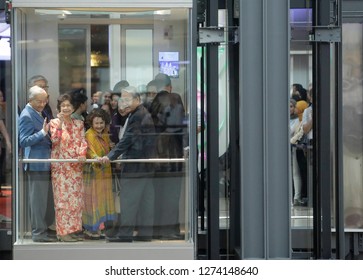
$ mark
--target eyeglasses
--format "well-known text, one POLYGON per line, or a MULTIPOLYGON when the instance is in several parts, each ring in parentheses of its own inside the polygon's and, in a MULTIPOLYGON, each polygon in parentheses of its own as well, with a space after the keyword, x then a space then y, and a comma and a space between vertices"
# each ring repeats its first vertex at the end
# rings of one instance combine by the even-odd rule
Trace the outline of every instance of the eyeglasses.
POLYGON ((49 88, 49 86, 47 85, 43 86, 38 86, 41 88, 45 90, 49 88))
POLYGON ((128 103, 132 101, 134 99, 132 98, 120 98, 118 101, 121 103, 128 103))
POLYGON ((39 105, 46 104, 47 102, 47 100, 45 100, 33 99, 34 102, 39 105))

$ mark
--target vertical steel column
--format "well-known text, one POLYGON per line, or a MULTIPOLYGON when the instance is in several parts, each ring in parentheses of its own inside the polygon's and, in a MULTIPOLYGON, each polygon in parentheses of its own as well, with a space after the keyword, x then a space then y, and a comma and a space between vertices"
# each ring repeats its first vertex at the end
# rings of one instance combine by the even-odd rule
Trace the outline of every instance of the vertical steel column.
MULTIPOLYGON (((345 249, 344 226, 344 194, 343 171, 343 126, 342 122, 343 116, 342 107, 343 103, 342 98, 342 49, 342 42, 337 42, 335 45, 335 59, 336 63, 335 72, 336 77, 335 100, 335 118, 336 116, 335 137, 336 148, 335 157, 335 167, 336 165, 335 174, 336 189, 335 198, 335 205, 336 220, 335 224, 336 230, 336 259, 345 259, 345 249)), ((342 0, 337 0, 337 25, 342 29, 342 0)))
MULTIPOLYGON (((191 64, 189 73, 188 78, 190 81, 190 87, 188 88, 190 99, 190 118, 191 122, 190 127, 190 132, 197 131, 197 59, 197 9, 193 8, 191 12, 189 27, 189 32, 191 35, 191 43, 188 52, 190 55, 191 64)), ((198 153, 197 148, 197 137, 196 133, 189 133, 189 140, 192 144, 190 145, 189 166, 190 173, 191 175, 189 179, 190 189, 190 194, 187 198, 192 200, 191 206, 191 210, 189 218, 191 222, 192 232, 192 237, 194 241, 194 258, 197 259, 198 237, 198 210, 197 191, 198 166, 198 162, 197 157, 198 153)), ((194 0, 193 6, 196 7, 196 1, 194 0)))
MULTIPOLYGON (((331 201, 333 181, 332 178, 332 160, 331 156, 332 148, 332 135, 330 127, 331 123, 331 62, 331 46, 329 42, 320 42, 315 44, 314 50, 316 62, 315 85, 313 100, 313 117, 314 121, 313 125, 314 141, 314 178, 317 182, 312 186, 315 188, 314 219, 316 239, 314 246, 316 251, 316 258, 330 259, 332 257, 331 234, 331 201)), ((314 26, 328 26, 330 23, 330 1, 316 1, 314 8, 314 26)))
MULTIPOLYGON (((321 190, 317 186, 317 148, 316 141, 314 140, 317 136, 317 129, 313 129, 313 136, 313 153, 312 152, 313 159, 313 167, 312 171, 313 175, 312 181, 313 195, 313 249, 315 258, 320 258, 321 236, 321 215, 320 202, 321 190)), ((312 64, 313 74, 312 78, 313 90, 313 95, 316 95, 318 84, 318 75, 317 70, 319 66, 318 53, 318 43, 314 42, 312 44, 312 64)), ((312 4, 312 25, 317 27, 317 4, 315 0, 312 4)), ((313 120, 313 127, 317 128, 317 119, 316 116, 313 120)), ((317 101, 317 96, 313 96, 315 105, 317 101)), ((316 109, 314 109, 312 113, 316 115, 316 109)))
MULTIPOLYGON (((208 194, 207 217, 207 222, 208 226, 207 231, 207 249, 208 259, 220 259, 219 209, 219 150, 218 111, 218 91, 219 87, 218 66, 218 44, 208 44, 206 47, 206 57, 207 71, 206 75, 207 83, 207 162, 207 180, 208 194)), ((218 27, 218 1, 212 0, 207 1, 206 18, 206 22, 207 26, 214 27, 218 27)))
POLYGON ((238 20, 234 18, 235 10, 234 1, 227 1, 228 21, 229 34, 228 51, 229 87, 229 106, 230 114, 229 118, 230 122, 230 154, 229 152, 230 160, 230 179, 229 186, 230 196, 229 194, 230 202, 230 221, 229 248, 231 252, 236 254, 236 258, 240 258, 241 248, 240 249, 241 242, 240 238, 241 226, 240 222, 241 216, 240 194, 241 192, 240 185, 240 161, 239 154, 240 156, 239 135, 239 92, 239 64, 234 62, 239 61, 239 44, 233 43, 236 29, 232 28, 238 26, 238 20))
POLYGON ((262 259, 291 258, 290 233, 290 195, 291 177, 288 172, 290 159, 289 146, 289 58, 289 0, 240 0, 240 113, 241 173, 241 235, 242 259, 258 258, 262 259))

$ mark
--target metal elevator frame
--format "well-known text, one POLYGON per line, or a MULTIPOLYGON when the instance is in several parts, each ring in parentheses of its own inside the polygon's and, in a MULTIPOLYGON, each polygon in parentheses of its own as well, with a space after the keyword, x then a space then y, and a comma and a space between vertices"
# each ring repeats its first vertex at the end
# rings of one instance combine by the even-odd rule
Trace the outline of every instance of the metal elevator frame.
MULTIPOLYGON (((215 25, 216 14, 221 5, 225 5, 228 13, 228 25, 239 27, 240 42, 228 46, 229 55, 230 127, 231 170, 230 195, 231 210, 228 253, 239 259, 254 258, 273 258, 279 255, 269 248, 272 228, 268 228, 266 217, 270 200, 266 197, 262 197, 263 203, 258 202, 256 206, 264 209, 264 213, 258 213, 258 217, 263 217, 261 223, 247 220, 245 201, 256 198, 250 189, 251 183, 256 183, 257 179, 248 174, 250 181, 243 177, 249 159, 244 153, 247 141, 254 142, 244 134, 247 130, 245 122, 251 111, 253 116, 250 120, 263 127, 260 131, 266 131, 268 120, 242 105, 248 102, 258 102, 259 98, 253 98, 249 90, 257 87, 244 76, 252 63, 248 61, 248 51, 253 48, 244 41, 251 40, 262 44, 254 47, 263 49, 264 41, 256 36, 266 37, 268 32, 282 27, 281 21, 277 28, 266 26, 266 21, 261 25, 263 16, 269 16, 273 11, 264 10, 270 1, 283 10, 286 1, 256 0, 230 0, 220 1, 206 0, 209 4, 207 8, 208 25, 215 25), (264 235, 251 236, 248 227, 252 230, 260 230, 264 235), (254 248, 259 252, 256 256, 252 255, 254 248), (243 25, 247 24, 251 30, 243 29, 243 25), (235 13, 242 15, 242 18, 234 17, 235 13), (247 61, 250 65, 239 65, 247 61), (249 85, 242 85, 245 80, 249 85), (258 17, 253 20, 253 14, 258 17), (262 10, 263 14, 258 13, 262 10)), ((314 42, 314 82, 315 92, 314 97, 317 104, 314 109, 314 115, 319 115, 314 124, 317 130, 314 136, 316 140, 314 147, 314 184, 315 188, 314 215, 314 246, 313 259, 345 259, 346 247, 344 228, 342 152, 342 99, 341 42, 314 42), (334 49, 333 57, 336 64, 333 75, 336 82, 333 89, 330 83, 332 44, 334 49), (335 129, 331 131, 327 125, 331 112, 334 112, 335 129), (333 106, 324 103, 325 98, 334 98, 333 106), (336 237, 333 244, 332 227, 336 226, 336 237), (335 196, 335 205, 332 207, 329 197, 335 196), (331 222, 332 210, 336 218, 335 225, 331 222), (329 156, 331 149, 335 151, 333 159, 329 156), (319 135, 331 135, 323 139, 319 135), (334 139, 335 146, 330 139, 334 139)), ((208 205, 218 205, 218 123, 218 114, 214 113, 208 120, 209 132, 208 156, 210 169, 207 174, 208 196, 208 205)), ((219 213, 217 207, 208 207, 207 258, 219 259, 221 255, 221 235, 219 227, 219 213)), ((209 62, 207 70, 208 87, 212 92, 207 110, 218 110, 218 64, 217 45, 210 45, 205 55, 209 62)), ((289 0, 291 7, 312 7, 314 11, 314 26, 325 26, 330 23, 331 1, 289 0)), ((262 160, 251 164, 264 170, 265 181, 258 185, 258 190, 262 192, 268 191, 272 187, 268 183, 269 163, 262 160)), ((257 60, 257 67, 265 75, 260 87, 261 92, 266 96, 268 87, 265 82, 270 70, 264 69, 264 61, 257 60)), ((337 0, 339 8, 337 26, 342 26, 342 4, 350 2, 357 5, 358 0, 337 0)), ((281 244, 284 250, 282 258, 289 258, 285 244, 281 244)), ((282 231, 284 238, 288 235, 285 224, 283 224, 282 231)), ((287 210, 275 209, 274 211, 281 211, 284 215, 287 210)), ((273 17, 280 17, 278 10, 273 17)), ((264 50, 260 53, 266 54, 270 50, 264 50)), ((274 85, 275 90, 283 88, 274 85)), ((287 188, 283 187, 276 190, 282 191, 287 188)), ((263 147, 271 147, 265 142, 263 147)), ((272 205, 276 205, 276 201, 272 200, 272 205)), ((275 242, 284 242, 280 238, 275 242)), ((193 27, 193 33, 198 28, 193 27)), ((193 0, 196 7, 197 0, 193 0)), ((268 59, 270 54, 263 58, 268 59)), ((251 70, 256 74, 256 69, 251 70)), ((287 89, 285 84, 283 90, 287 89)))
MULTIPOLYGON (((342 13, 342 0, 332 1, 274 1, 273 5, 265 0, 225 1, 228 17, 228 28, 238 26, 239 43, 228 45, 229 54, 230 128, 231 169, 230 196, 231 209, 228 253, 238 259, 259 258, 291 258, 290 249, 290 235, 288 202, 273 195, 277 192, 288 193, 289 183, 281 178, 275 179, 281 174, 286 180, 286 174, 278 173, 287 169, 288 156, 284 150, 285 142, 274 138, 270 132, 269 127, 274 126, 281 136, 285 131, 282 125, 288 118, 284 106, 287 108, 288 77, 287 57, 289 42, 288 11, 290 4, 302 8, 307 7, 313 9, 313 29, 332 27, 341 31, 342 13), (279 101, 275 103, 267 92, 273 92, 279 101), (283 159, 276 163, 271 160, 277 154, 283 159), (333 12, 336 19, 333 27, 330 21, 333 12), (258 130, 257 136, 250 135, 254 128, 258 130), (285 36, 276 30, 283 30, 285 25, 285 36), (273 225, 279 228, 277 235, 273 228, 273 225), (276 91, 285 91, 284 93, 276 95, 276 91), (283 104, 280 108, 278 102, 283 104), (255 213, 253 218, 250 213, 255 213)), ((315 95, 314 118, 315 135, 313 175, 314 203, 314 245, 313 258, 320 259, 338 258, 344 259, 346 250, 343 218, 342 141, 342 112, 341 101, 342 97, 341 42, 313 41, 313 83, 315 92, 320 93, 315 95), (335 125, 334 129, 329 128, 331 113, 334 117, 335 125), (336 218, 334 226, 331 221, 333 212, 336 218), (332 231, 332 227, 336 227, 335 240, 332 231), (334 207, 329 199, 335 196, 334 207), (333 149, 334 158, 330 157, 333 149), (335 85, 330 84, 334 79, 335 85), (321 102, 328 100, 333 102, 321 102)), ((207 150, 209 171, 207 172, 208 204, 216 206, 218 194, 216 185, 218 181, 217 157, 218 145, 215 141, 218 137, 217 131, 218 121, 214 119, 218 112, 217 95, 212 89, 218 88, 217 79, 216 51, 217 45, 210 44, 206 47, 208 100, 207 111, 212 113, 208 118, 207 150)), ((208 208, 207 215, 209 222, 207 232, 207 258, 214 259, 220 258, 220 230, 218 226, 218 207, 208 208)), ((211 17, 222 4, 217 1, 206 1, 207 26, 217 25, 211 17)))
POLYGON ((341 41, 332 42, 328 40, 317 40, 317 35, 321 29, 336 28, 341 35, 342 13, 341 15, 342 0, 334 1, 314 1, 312 5, 313 15, 313 34, 315 38, 313 45, 313 115, 318 117, 313 118, 313 163, 313 180, 314 200, 313 204, 314 212, 314 258, 319 259, 329 259, 333 258, 332 238, 332 210, 336 218, 335 224, 336 232, 336 258, 341 259, 345 258, 344 237, 343 193, 342 174, 342 135, 341 131, 342 121, 342 68, 341 41), (335 128, 331 130, 331 116, 333 113, 335 124, 335 128), (333 192, 335 196, 334 208, 331 204, 333 192), (335 86, 332 86, 332 80, 335 81, 335 86), (330 156, 333 152, 334 156, 330 156))
MULTIPOLYGON (((289 168, 288 133, 288 99, 286 95, 288 88, 288 71, 289 29, 288 22, 289 0, 270 1, 262 0, 249 0, 247 1, 227 1, 224 6, 228 11, 228 28, 237 26, 236 33, 240 44, 229 44, 229 80, 231 123, 230 145, 231 153, 231 179, 230 186, 231 210, 228 252, 241 259, 271 258, 290 258, 290 240, 289 186, 290 177, 285 174, 289 168), (282 134, 272 133, 277 130, 282 134), (280 135, 287 135, 282 140, 280 135), (233 19, 232 14, 238 16, 233 19)), ((217 44, 208 44, 206 48, 207 82, 207 167, 207 184, 208 208, 207 213, 208 225, 207 232, 207 259, 221 259, 218 196, 218 118, 218 83, 217 44)), ((210 27, 217 27, 217 14, 219 1, 206 1, 206 24, 210 27)))

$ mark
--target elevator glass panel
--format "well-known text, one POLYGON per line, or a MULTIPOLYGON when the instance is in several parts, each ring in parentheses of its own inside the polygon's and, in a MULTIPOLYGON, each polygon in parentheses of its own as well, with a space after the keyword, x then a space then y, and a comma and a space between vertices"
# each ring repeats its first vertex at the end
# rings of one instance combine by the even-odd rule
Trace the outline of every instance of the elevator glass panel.
POLYGON ((342 30, 343 34, 342 38, 343 46, 343 96, 342 100, 343 104, 343 167, 344 189, 344 221, 346 231, 356 231, 361 232, 363 227, 363 176, 362 161, 363 142, 362 138, 363 134, 363 105, 362 101, 363 93, 362 78, 363 80, 362 69, 363 29, 363 25, 360 23, 345 23, 342 30))
MULTIPOLYGON (((150 110, 146 112, 152 128, 147 134, 140 134, 146 139, 152 139, 152 157, 120 158, 111 163, 113 175, 129 185, 121 185, 121 191, 131 187, 150 188, 143 193, 148 196, 134 196, 135 202, 129 210, 134 216, 128 218, 134 220, 125 226, 132 227, 131 242, 151 241, 152 245, 159 244, 165 247, 165 242, 187 243, 192 241, 191 197, 188 156, 184 151, 189 145, 189 120, 190 78, 189 28, 189 8, 157 9, 102 9, 98 11, 90 9, 48 9, 16 8, 15 13, 15 21, 22 26, 14 36, 16 60, 15 81, 23 81, 16 84, 17 106, 22 110, 28 106, 28 80, 35 75, 44 75, 48 82, 49 104, 56 119, 59 112, 57 97, 65 93, 81 92, 87 96, 88 114, 92 109, 91 105, 93 93, 102 92, 98 102, 105 100, 105 94, 116 94, 119 111, 126 99, 118 85, 122 81, 127 81, 129 85, 128 90, 135 90, 137 94, 132 97, 150 110), (126 180, 124 171, 127 167, 143 165, 153 174, 135 174, 126 180), (157 87, 152 90, 146 86, 160 73, 167 74, 172 86, 164 85, 159 79, 156 83, 157 87), (141 210, 147 204, 150 210, 147 214, 141 210), (139 235, 147 227, 149 235, 139 235)), ((51 163, 51 166, 66 164, 72 167, 78 163, 76 158, 51 158, 41 159, 37 157, 29 158, 24 143, 19 151, 17 169, 18 176, 16 237, 14 244, 40 246, 49 242, 34 242, 34 227, 29 197, 29 179, 35 178, 23 167, 36 163, 51 163)), ((96 237, 76 241, 75 245, 106 243, 109 219, 102 219, 93 232, 96 237)), ((83 180, 87 181, 87 170, 98 164, 94 158, 88 158, 83 165, 83 180)), ((60 234, 60 224, 50 222, 55 217, 50 217, 45 229, 49 234, 49 227, 55 226, 58 239, 60 234)), ((111 222, 120 237, 123 219, 112 219, 111 222)), ((118 126, 119 131, 125 125, 125 134, 118 132, 119 142, 124 137, 130 124, 126 120, 118 126)), ((116 215, 128 215, 126 210, 116 215)), ((112 195, 116 196, 118 192, 114 189, 112 195)), ((107 184, 101 180, 97 184, 107 184)), ((18 137, 22 136, 20 127, 18 137)), ((53 135, 44 135, 52 139, 53 135)), ((113 197, 110 203, 116 203, 113 197)), ((142 147, 134 148, 143 151, 142 147)))

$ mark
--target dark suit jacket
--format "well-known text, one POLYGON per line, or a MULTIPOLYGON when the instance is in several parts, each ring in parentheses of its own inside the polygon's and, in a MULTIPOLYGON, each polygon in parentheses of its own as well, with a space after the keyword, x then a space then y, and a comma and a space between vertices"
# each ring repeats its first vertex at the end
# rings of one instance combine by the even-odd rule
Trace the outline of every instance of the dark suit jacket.
MULTIPOLYGON (((180 95, 176 93, 170 93, 166 91, 160 91, 155 97, 150 107, 150 112, 155 126, 156 134, 156 152, 158 158, 183 158, 183 147, 187 146, 188 139, 187 128, 185 121, 185 110, 180 95)), ((177 172, 182 171, 183 165, 182 163, 164 163, 158 165, 156 171, 157 171, 156 176, 164 176, 171 172, 177 172)))
POLYGON ((45 118, 47 118, 47 122, 48 122, 52 119, 54 118, 52 111, 52 110, 49 104, 47 103, 42 112, 42 116, 45 118))
MULTIPOLYGON (((110 160, 116 160, 121 154, 123 159, 144 159, 155 158, 155 132, 154 125, 149 112, 147 110, 143 105, 139 105, 132 113, 130 113, 128 122, 126 126, 126 129, 122 138, 107 156, 108 156, 110 160)), ((122 163, 121 168, 122 172, 122 176, 129 177, 151 176, 154 170, 154 164, 150 163, 122 163)))
POLYGON ((112 113, 111 117, 110 132, 109 130, 110 136, 110 140, 115 144, 119 142, 119 133, 120 129, 125 123, 127 116, 121 116, 117 111, 112 113))
MULTIPOLYGON (((26 105, 20 115, 19 120, 19 141, 20 147, 24 149, 23 155, 25 159, 49 159, 51 151, 51 141, 49 135, 44 136, 41 131, 43 127, 44 118, 37 113, 30 105, 26 105)), ((32 163, 30 164, 25 164, 24 166, 25 170, 34 171, 50 171, 50 163, 32 163)))

